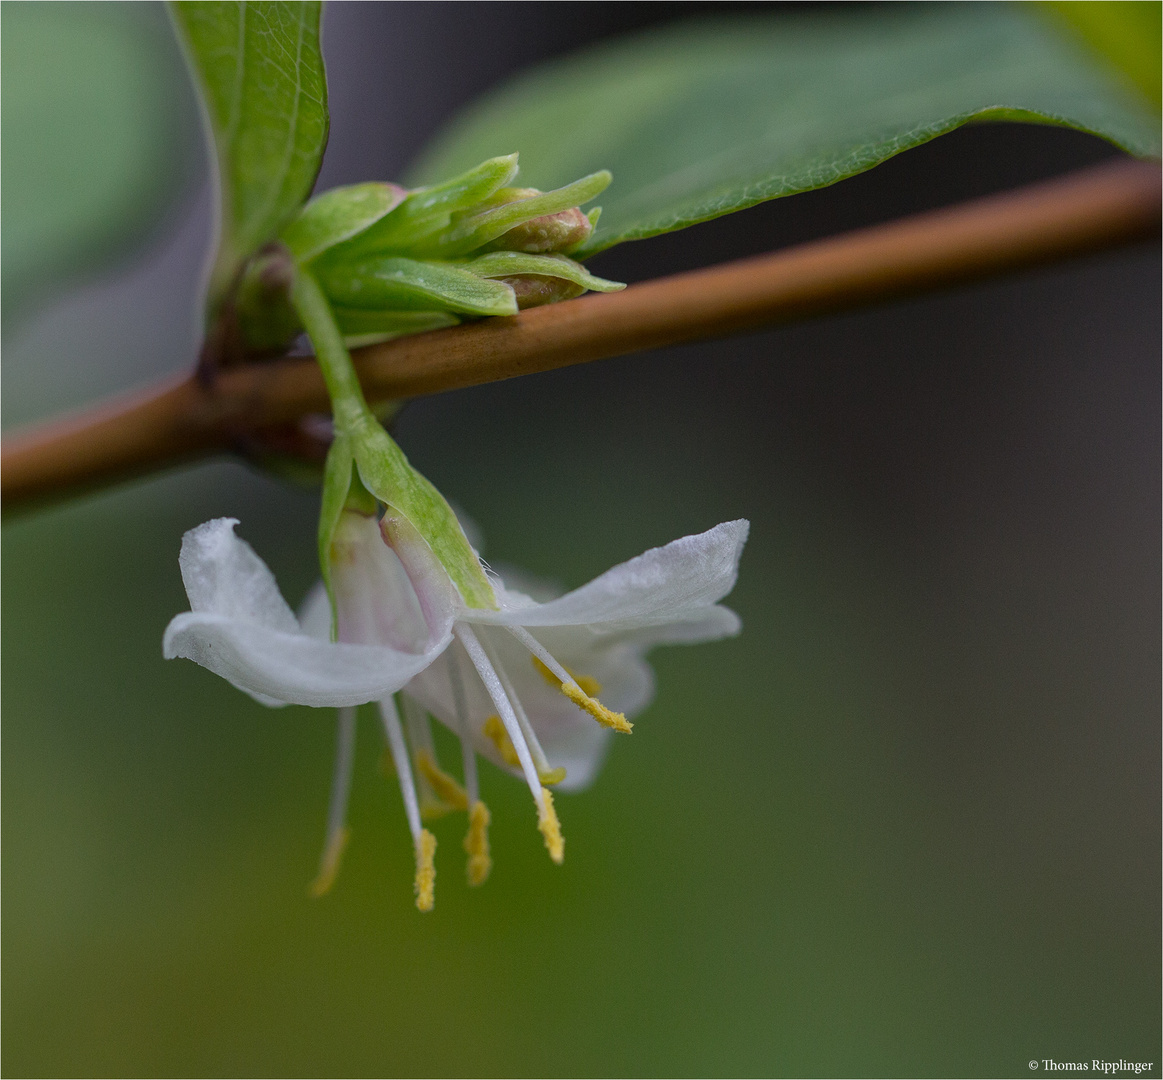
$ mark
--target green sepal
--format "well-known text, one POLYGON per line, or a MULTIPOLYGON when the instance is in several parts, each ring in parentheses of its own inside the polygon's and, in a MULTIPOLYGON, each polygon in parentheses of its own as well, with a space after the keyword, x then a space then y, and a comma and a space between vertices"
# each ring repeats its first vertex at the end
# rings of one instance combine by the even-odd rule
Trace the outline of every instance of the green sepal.
POLYGON ((600 278, 591 274, 580 264, 565 256, 531 254, 509 251, 499 251, 485 254, 463 265, 464 269, 481 278, 502 278, 517 275, 533 275, 562 278, 591 291, 602 292, 615 292, 626 288, 625 284, 600 278))
POLYGON ((340 307, 364 309, 386 308, 417 311, 446 310, 474 316, 512 315, 518 313, 516 299, 509 287, 501 283, 484 279, 453 265, 385 255, 371 257, 354 262, 340 262, 330 259, 315 268, 315 275, 330 302, 340 307))
POLYGON ((449 230, 434 239, 428 247, 417 246, 429 253, 447 258, 467 253, 501 236, 506 232, 534 218, 557 213, 574 208, 594 198, 609 186, 613 176, 606 170, 600 170, 563 187, 525 198, 517 199, 466 217, 449 230))
POLYGON ((337 433, 328 453, 324 468, 323 484, 317 536, 318 554, 323 582, 329 598, 332 616, 331 625, 332 641, 337 638, 337 614, 331 578, 331 567, 330 553, 333 538, 352 487, 354 460, 349 439, 337 433))
POLYGON ((375 497, 407 518, 429 545, 470 608, 497 609, 497 603, 493 589, 454 512, 434 485, 411 466, 403 452, 370 414, 352 438, 353 451, 359 476, 365 486, 375 497))
POLYGON ((297 262, 307 262, 332 247, 360 234, 395 209, 408 195, 408 191, 398 185, 382 182, 368 182, 333 189, 313 198, 280 233, 280 238, 297 262))

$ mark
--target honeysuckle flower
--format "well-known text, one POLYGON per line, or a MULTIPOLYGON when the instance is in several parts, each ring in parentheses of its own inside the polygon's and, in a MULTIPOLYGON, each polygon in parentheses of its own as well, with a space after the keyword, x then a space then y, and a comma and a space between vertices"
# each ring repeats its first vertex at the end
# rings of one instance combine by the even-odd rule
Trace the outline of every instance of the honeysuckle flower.
MULTIPOLYGON (((249 545, 235 534, 236 518, 216 518, 185 533, 178 562, 192 610, 172 618, 163 635, 163 655, 168 659, 181 657, 194 660, 266 705, 300 704, 319 707, 357 705, 392 694, 439 655, 451 639, 450 631, 422 643, 399 635, 369 631, 334 644, 306 632, 282 596, 270 570, 249 545)), ((385 581, 374 585, 393 609, 400 603, 385 581)), ((339 575, 343 588, 358 596, 358 588, 347 588, 348 575, 339 575)))
POLYGON ((477 754, 525 780, 531 790, 546 847, 556 863, 563 859, 564 843, 550 788, 580 790, 595 776, 612 731, 630 732, 630 721, 653 697, 653 677, 643 655, 656 644, 704 642, 739 632, 739 617, 718 603, 733 587, 748 524, 738 520, 645 552, 564 596, 533 598, 540 590, 511 575, 491 575, 496 609, 468 606, 438 559, 407 519, 387 508, 381 517, 357 497, 342 512, 331 534, 329 570, 334 606, 322 585, 313 591, 297 621, 258 556, 233 533, 234 519, 218 519, 189 532, 183 542, 182 571, 193 610, 172 620, 164 640, 165 655, 192 658, 270 706, 287 702, 340 706, 338 744, 326 843, 313 893, 325 892, 334 878, 347 837, 345 819, 353 756, 356 702, 377 701, 415 848, 417 906, 428 911, 433 902, 435 839, 422 822, 439 811, 466 810, 470 821, 465 843, 469 883, 479 884, 489 875, 488 811, 480 797, 477 754), (431 713, 461 740, 463 783, 440 768, 428 724, 431 713), (400 688, 406 736, 394 694, 400 688))
MULTIPOLYGON (((631 720, 653 697, 653 676, 643 656, 656 644, 705 642, 738 633, 739 617, 718 603, 733 587, 748 528, 747 521, 730 522, 643 553, 566 595, 538 600, 520 577, 490 577, 498 604, 495 610, 466 606, 434 560, 417 559, 417 539, 388 508, 377 528, 356 513, 339 531, 349 537, 358 534, 363 559, 400 566, 406 572, 419 599, 408 608, 408 633, 416 643, 453 638, 446 648, 405 686, 401 695, 416 777, 411 776, 398 712, 390 700, 380 702, 382 715, 419 858, 427 836, 422 820, 453 809, 469 812, 469 831, 465 841, 470 884, 480 884, 488 875, 488 811, 480 798, 476 759, 480 754, 528 784, 537 810, 538 825, 552 860, 562 862, 564 842, 550 787, 579 791, 595 777, 612 732, 630 733, 631 720), (428 713, 446 725, 461 740, 463 785, 439 767, 428 725, 428 713)), ((321 879, 333 877, 345 836, 342 807, 347 784, 337 773, 330 830, 321 879)), ((303 628, 322 636, 332 615, 325 590, 318 588, 304 607, 303 628)), ((393 607, 392 624, 399 630, 399 611, 387 591, 365 590, 359 600, 368 626, 375 622, 369 613, 393 607)), ((335 588, 337 612, 350 602, 335 588)), ((361 580, 367 585, 376 575, 366 571, 361 580)))

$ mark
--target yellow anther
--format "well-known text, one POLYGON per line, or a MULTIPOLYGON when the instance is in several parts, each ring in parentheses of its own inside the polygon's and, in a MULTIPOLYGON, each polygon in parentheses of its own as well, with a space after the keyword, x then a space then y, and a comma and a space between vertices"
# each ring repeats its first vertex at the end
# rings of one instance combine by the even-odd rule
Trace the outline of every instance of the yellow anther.
POLYGON ((429 751, 423 748, 416 752, 415 759, 417 770, 431 787, 443 806, 450 810, 464 810, 468 808, 468 801, 466 791, 455 779, 440 768, 429 751))
POLYGON ((456 809, 429 792, 420 791, 418 795, 419 813, 422 822, 429 823, 441 819, 456 809))
POLYGON ((416 906, 422 912, 432 911, 434 905, 434 889, 436 873, 434 863, 434 857, 437 843, 435 837, 426 829, 422 829, 415 846, 416 868, 414 887, 416 895, 416 906))
POLYGON ((539 818, 538 827, 542 834, 548 851, 552 860, 557 864, 562 864, 564 856, 564 841, 559 821, 554 808, 552 794, 547 788, 541 787, 543 808, 539 810, 539 818))
POLYGON ((486 805, 478 799, 473 805, 469 817, 469 830, 464 840, 464 848, 469 857, 467 864, 467 877, 469 885, 476 886, 483 884, 491 872, 492 862, 489 851, 488 830, 490 815, 486 805))
POLYGON ((309 894, 313 897, 321 897, 330 891, 339 871, 342 855, 349 837, 348 828, 342 828, 329 837, 323 856, 319 873, 309 886, 309 894))
MULTIPOLYGON (((587 675, 579 675, 568 668, 563 668, 580 688, 588 695, 592 697, 598 695, 601 691, 601 685, 594 677, 587 675)), ((549 685, 557 689, 562 687, 561 681, 544 662, 536 656, 531 657, 534 665, 549 685)))
POLYGON ((554 785, 562 782, 567 776, 565 767, 558 767, 551 770, 543 771, 538 770, 538 775, 542 784, 548 786, 554 785))
POLYGON ((505 763, 513 767, 520 767, 520 760, 513 744, 499 716, 494 714, 486 719, 482 730, 484 735, 493 742, 505 763))
POLYGON ((588 713, 601 724, 621 733, 630 733, 633 726, 622 713, 614 712, 586 693, 578 686, 570 684, 562 684, 561 688, 563 693, 576 705, 588 713))

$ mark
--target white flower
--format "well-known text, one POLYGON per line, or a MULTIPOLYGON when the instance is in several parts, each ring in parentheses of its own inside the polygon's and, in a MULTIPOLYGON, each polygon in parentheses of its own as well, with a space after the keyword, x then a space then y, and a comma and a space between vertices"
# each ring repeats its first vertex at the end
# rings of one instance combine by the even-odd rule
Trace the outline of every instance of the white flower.
MULTIPOLYGON (((181 568, 193 610, 174 619, 165 633, 165 654, 193 658, 267 704, 350 705, 378 701, 417 853, 416 901, 423 911, 432 906, 434 837, 421 825, 426 811, 463 809, 469 812, 469 880, 478 885, 488 874, 487 810, 480 799, 475 756, 481 754, 527 781, 537 808, 539 826, 554 862, 563 859, 563 841, 549 786, 578 789, 592 782, 612 731, 630 732, 629 719, 650 703, 654 681, 643 654, 656 644, 709 641, 739 632, 737 615, 717 603, 733 588, 749 523, 737 520, 646 552, 563 596, 542 602, 493 576, 498 609, 469 608, 419 534, 389 507, 382 519, 345 509, 331 543, 330 564, 338 641, 331 643, 331 604, 321 586, 309 597, 299 624, 283 601, 266 566, 233 532, 233 519, 210 522, 185 535, 181 568), (429 712, 462 740, 463 786, 438 767, 428 724, 429 712), (414 777, 393 693, 400 689, 419 785, 414 777)), ((354 710, 341 709, 338 749, 327 844, 315 891, 325 891, 334 876, 347 835, 344 820, 354 741, 354 710)))
MULTIPOLYGON (((477 884, 487 876, 487 811, 479 797, 475 755, 481 754, 527 782, 537 807, 540 827, 553 860, 563 860, 563 841, 549 786, 573 791, 587 786, 597 773, 612 731, 630 733, 630 720, 653 698, 653 676, 643 656, 655 644, 703 642, 733 635, 741 629, 738 615, 717 603, 733 588, 749 523, 736 520, 649 551, 610 570, 579 589, 542 603, 493 576, 498 610, 468 608, 450 591, 432 590, 452 600, 453 644, 405 686, 402 698, 420 784, 417 797, 411 777, 400 776, 409 816, 419 837, 426 797, 431 809, 469 809, 469 878, 477 884), (438 767, 425 714, 431 713, 461 738, 464 787, 438 767)), ((304 624, 320 633, 330 615, 325 594, 319 588, 305 607, 304 624)), ((385 717, 390 740, 404 746, 394 708, 385 717)), ((443 633, 449 608, 438 600, 429 605, 441 620, 435 629, 443 633)), ((395 531, 380 524, 385 539, 395 531)))
MULTIPOLYGON (((314 706, 354 706, 392 694, 431 662, 452 640, 447 629, 433 640, 374 632, 336 644, 305 632, 280 593, 271 571, 248 544, 234 534, 237 519, 220 517, 185 533, 179 563, 191 610, 172 619, 163 636, 163 654, 167 659, 185 657, 211 670, 266 705, 299 704, 314 706)), ((373 582, 382 598, 385 619, 403 608, 402 590, 393 591, 391 576, 373 582)))

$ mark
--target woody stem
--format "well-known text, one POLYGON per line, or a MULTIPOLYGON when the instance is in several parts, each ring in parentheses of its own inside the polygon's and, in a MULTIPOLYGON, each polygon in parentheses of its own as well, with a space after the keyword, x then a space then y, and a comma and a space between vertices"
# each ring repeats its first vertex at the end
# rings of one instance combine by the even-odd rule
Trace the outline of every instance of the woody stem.
POLYGON ((481 322, 395 340, 356 351, 353 366, 336 328, 319 334, 323 316, 311 282, 300 287, 301 311, 320 352, 320 367, 312 359, 294 358, 222 371, 210 387, 187 375, 122 399, 20 431, 2 440, 0 486, 5 512, 228 450, 263 430, 328 408, 328 387, 349 412, 336 421, 356 422, 356 402, 385 400, 428 394, 687 341, 729 334, 925 292, 1158 235, 1160 224, 1160 170, 1156 163, 1120 161, 1040 184, 746 260, 635 285, 620 293, 590 296, 481 322))

